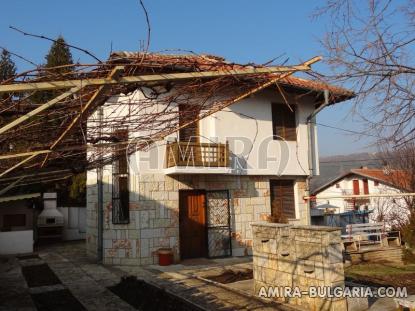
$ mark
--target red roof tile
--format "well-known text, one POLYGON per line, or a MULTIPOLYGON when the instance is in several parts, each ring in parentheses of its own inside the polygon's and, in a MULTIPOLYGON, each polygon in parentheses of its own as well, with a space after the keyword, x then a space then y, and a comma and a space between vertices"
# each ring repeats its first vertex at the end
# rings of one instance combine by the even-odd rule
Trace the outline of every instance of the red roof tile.
MULTIPOLYGON (((144 54, 137 52, 119 51, 121 52, 115 52, 110 55, 110 60, 121 62, 125 61, 134 62, 139 62, 144 66, 152 68, 162 69, 166 71, 199 71, 222 70, 227 70, 249 68, 259 68, 265 66, 256 64, 247 64, 245 65, 227 62, 224 58, 211 55, 181 54, 170 54, 150 53, 144 54)), ((289 76, 281 80, 280 83, 289 86, 306 90, 321 92, 328 89, 332 97, 330 100, 332 103, 349 99, 355 96, 352 91, 325 83, 321 81, 312 80, 289 76)), ((272 79, 276 75, 269 75, 272 79)))

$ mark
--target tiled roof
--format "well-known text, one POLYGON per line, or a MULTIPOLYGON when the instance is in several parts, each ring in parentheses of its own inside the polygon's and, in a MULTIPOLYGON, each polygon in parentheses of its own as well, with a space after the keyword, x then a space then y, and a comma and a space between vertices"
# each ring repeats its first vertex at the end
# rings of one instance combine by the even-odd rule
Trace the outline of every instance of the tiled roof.
POLYGON ((353 169, 337 177, 325 184, 313 190, 313 194, 317 194, 348 176, 352 175, 356 175, 370 179, 378 181, 383 184, 388 185, 395 188, 406 191, 411 191, 411 176, 406 172, 401 170, 379 169, 373 169, 362 168, 358 169, 353 169))
POLYGON ((402 189, 409 189, 410 177, 408 173, 401 170, 377 169, 366 169, 351 169, 351 173, 379 181, 380 182, 402 189))
MULTIPOLYGON (((116 62, 141 62, 143 65, 154 68, 163 69, 167 71, 176 71, 180 72, 187 71, 231 70, 233 69, 256 68, 264 67, 266 66, 255 64, 247 64, 243 65, 229 62, 221 57, 210 55, 182 54, 171 54, 149 53, 145 54, 137 52, 120 51, 114 52, 110 55, 110 59, 116 62)), ((331 99, 332 103, 349 99, 355 96, 353 92, 347 89, 328 84, 321 81, 305 79, 292 76, 281 79, 280 84, 291 87, 306 90, 321 92, 328 89, 332 97, 331 99)), ((270 78, 276 77, 269 74, 270 78)))

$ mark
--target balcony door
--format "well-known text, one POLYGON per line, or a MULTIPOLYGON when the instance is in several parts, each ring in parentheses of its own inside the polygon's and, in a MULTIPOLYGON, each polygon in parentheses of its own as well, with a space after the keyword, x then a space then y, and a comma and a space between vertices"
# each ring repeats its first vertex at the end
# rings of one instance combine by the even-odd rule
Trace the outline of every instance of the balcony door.
POLYGON ((203 257, 207 257, 208 254, 207 249, 206 215, 206 192, 202 190, 183 190, 179 192, 179 221, 180 249, 181 259, 185 259, 203 257))

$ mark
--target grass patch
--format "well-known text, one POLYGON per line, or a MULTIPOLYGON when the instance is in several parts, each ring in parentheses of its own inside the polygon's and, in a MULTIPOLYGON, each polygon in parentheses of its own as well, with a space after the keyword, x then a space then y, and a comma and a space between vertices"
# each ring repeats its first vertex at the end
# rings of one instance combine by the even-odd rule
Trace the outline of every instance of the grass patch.
POLYGON ((345 275, 347 280, 372 286, 384 286, 403 287, 407 287, 408 293, 415 294, 415 264, 412 264, 404 266, 396 266, 389 264, 360 263, 362 264, 353 265, 349 267, 345 268, 345 275))
POLYGON ((402 266, 396 266, 385 264, 375 264, 373 263, 367 264, 363 264, 353 265, 345 269, 346 276, 351 274, 356 275, 366 275, 370 276, 385 275, 393 275, 400 274, 415 273, 415 264, 413 264, 402 266))

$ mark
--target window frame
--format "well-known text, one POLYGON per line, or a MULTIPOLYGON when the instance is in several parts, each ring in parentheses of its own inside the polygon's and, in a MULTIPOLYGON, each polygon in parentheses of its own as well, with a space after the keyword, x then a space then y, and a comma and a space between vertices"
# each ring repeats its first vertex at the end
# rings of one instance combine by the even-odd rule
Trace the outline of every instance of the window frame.
MULTIPOLYGON (((128 163, 124 148, 120 148, 116 149, 119 144, 114 146, 113 154, 114 158, 112 165, 112 224, 130 224, 129 207, 129 176, 128 163)), ((119 129, 113 130, 113 135, 115 139, 121 141, 128 140, 128 128, 119 129)))
POLYGON ((273 139, 277 140, 293 141, 298 142, 297 131, 297 109, 294 105, 292 107, 294 111, 291 111, 288 106, 284 103, 273 102, 271 105, 271 115, 272 123, 273 139))
POLYGON ((282 215, 287 221, 297 219, 297 214, 295 194, 295 185, 296 181, 292 179, 269 179, 270 192, 271 216, 278 216, 275 215, 273 206, 274 200, 281 200, 281 211, 282 215), (290 200, 292 201, 292 206, 287 206, 287 200, 283 200, 287 195, 290 196, 290 200), (274 187, 278 187, 277 191, 279 192, 278 198, 275 198, 275 194, 274 187), (288 193, 286 190, 288 186, 290 190, 288 193))

